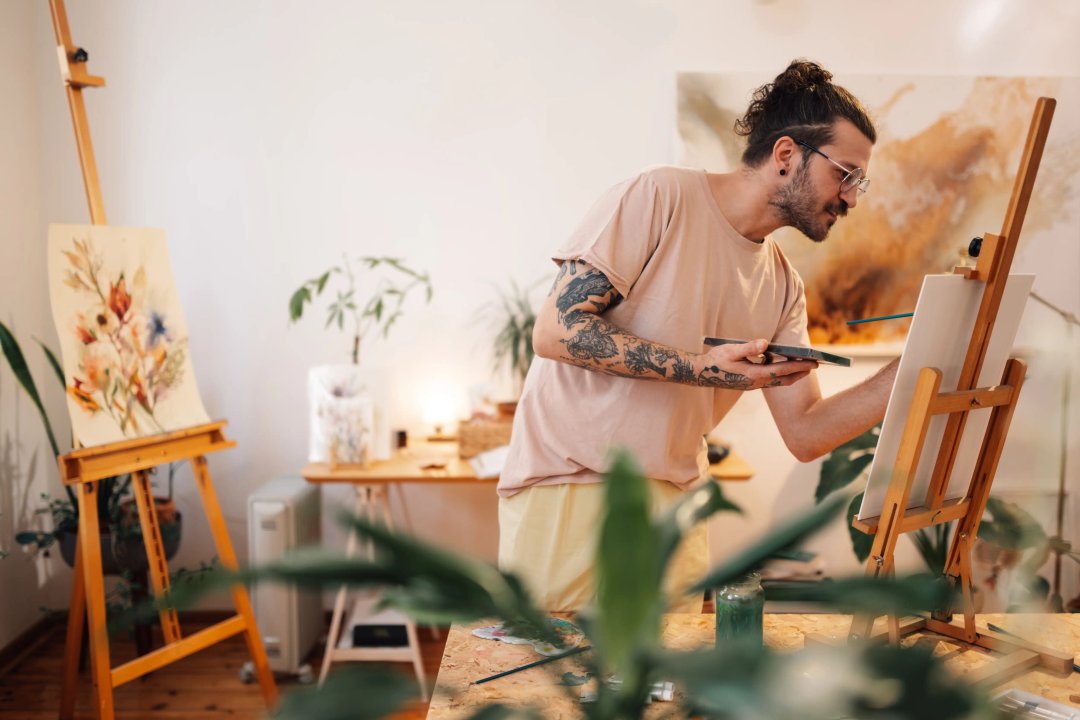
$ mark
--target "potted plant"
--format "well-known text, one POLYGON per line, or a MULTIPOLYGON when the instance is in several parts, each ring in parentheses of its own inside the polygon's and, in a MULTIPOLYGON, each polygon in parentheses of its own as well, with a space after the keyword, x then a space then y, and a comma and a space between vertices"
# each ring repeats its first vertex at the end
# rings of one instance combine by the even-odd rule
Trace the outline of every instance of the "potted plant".
POLYGON ((303 283, 291 296, 289 302, 290 321, 294 323, 302 318, 305 307, 326 290, 332 279, 340 279, 344 287, 336 290, 336 296, 327 309, 326 328, 336 325, 343 331, 346 319, 351 320, 353 336, 351 359, 353 365, 359 364, 361 339, 369 329, 380 329, 384 338, 402 313, 402 306, 409 293, 415 289, 423 288, 426 302, 430 302, 433 292, 428 273, 413 270, 396 258, 363 256, 357 261, 369 272, 381 266, 392 271, 400 280, 396 283, 384 277, 379 278, 368 300, 361 306, 357 296, 356 276, 346 253, 341 264, 332 266, 322 274, 303 283))
POLYGON ((493 347, 494 368, 496 372, 506 369, 511 373, 514 401, 498 403, 501 415, 512 414, 517 398, 520 394, 527 374, 535 355, 532 344, 532 338, 536 317, 531 295, 534 287, 520 287, 511 279, 510 290, 498 289, 499 301, 488 306, 497 331, 493 347))
POLYGON ((304 282, 291 296, 289 302, 290 321, 295 323, 302 318, 306 305, 311 304, 334 283, 336 296, 328 305, 325 327, 336 326, 343 331, 348 320, 352 333, 351 364, 314 367, 309 374, 310 435, 309 442, 309 461, 365 465, 371 449, 375 410, 373 404, 366 394, 359 363, 361 340, 370 331, 379 329, 384 338, 401 314, 405 300, 413 290, 423 290, 426 303, 431 301, 432 288, 428 274, 411 269, 398 258, 364 256, 357 261, 367 272, 382 268, 389 273, 378 277, 367 301, 360 300, 356 274, 347 254, 342 263, 331 267, 320 275, 304 282))
MULTIPOLYGON (((116 574, 126 569, 137 572, 148 567, 138 519, 134 511, 129 474, 99 480, 96 500, 101 524, 101 543, 103 566, 106 574, 116 574)), ((72 488, 65 486, 66 498, 54 498, 46 493, 41 494, 42 505, 35 511, 35 515, 48 515, 52 521, 50 530, 25 530, 17 533, 15 539, 20 545, 48 553, 54 544, 60 548, 61 556, 69 566, 73 566, 79 519, 78 507, 72 488)), ((7 327, 0 322, 0 347, 11 371, 38 411, 55 457, 61 454, 51 422, 45 409, 19 343, 7 327)), ((167 558, 171 558, 178 549, 181 535, 182 519, 171 496, 175 467, 170 466, 168 496, 154 498, 167 558)), ((39 341, 41 347, 62 387, 66 386, 60 363, 52 351, 39 341)))

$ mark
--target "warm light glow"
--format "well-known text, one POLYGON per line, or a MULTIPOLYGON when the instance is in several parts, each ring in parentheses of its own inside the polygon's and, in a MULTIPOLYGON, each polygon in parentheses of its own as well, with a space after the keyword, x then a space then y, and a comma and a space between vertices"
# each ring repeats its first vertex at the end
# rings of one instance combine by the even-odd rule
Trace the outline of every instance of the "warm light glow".
POLYGON ((433 390, 424 398, 423 413, 424 421, 434 427, 436 433, 441 433, 443 429, 457 419, 456 403, 452 393, 445 390, 433 390))

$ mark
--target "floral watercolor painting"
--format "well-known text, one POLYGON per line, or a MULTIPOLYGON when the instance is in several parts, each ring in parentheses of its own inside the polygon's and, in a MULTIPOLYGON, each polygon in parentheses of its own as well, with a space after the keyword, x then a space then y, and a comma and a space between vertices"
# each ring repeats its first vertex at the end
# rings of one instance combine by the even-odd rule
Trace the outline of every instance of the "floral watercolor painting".
POLYGON ((163 230, 98 226, 52 225, 49 231, 49 270, 52 311, 60 341, 69 412, 76 440, 84 447, 163 433, 210 422, 197 391, 189 356, 187 332, 170 268, 163 230))
MULTIPOLYGON (((824 243, 812 243, 791 228, 783 228, 773 236, 805 280, 810 336, 813 344, 863 344, 902 341, 911 322, 906 320, 848 325, 847 320, 913 311, 924 275, 949 272, 964 260, 970 238, 1001 230, 1037 97, 1055 97, 1058 103, 1012 269, 1037 274, 1035 290, 1060 306, 1074 307, 1076 295, 1072 275, 1060 270, 1080 263, 1080 152, 1080 78, 837 75, 834 79, 865 102, 879 134, 868 171, 872 184, 848 217, 838 223, 824 243)), ((682 73, 678 77, 678 163, 719 173, 737 168, 744 142, 731 131, 735 120, 746 109, 752 89, 772 79, 769 75, 682 73)))

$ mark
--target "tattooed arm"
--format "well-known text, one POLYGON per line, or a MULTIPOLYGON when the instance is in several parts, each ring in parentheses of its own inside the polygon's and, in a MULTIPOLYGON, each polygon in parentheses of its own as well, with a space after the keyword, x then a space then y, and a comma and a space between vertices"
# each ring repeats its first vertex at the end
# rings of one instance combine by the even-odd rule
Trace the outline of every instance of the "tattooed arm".
POLYGON ((683 383, 691 385, 749 390, 790 385, 807 376, 817 363, 806 361, 793 361, 769 365, 754 364, 747 359, 763 352, 767 342, 759 339, 742 345, 719 345, 703 353, 692 353, 638 337, 612 324, 603 317, 605 312, 619 303, 622 297, 602 272, 580 260, 563 261, 553 288, 538 314, 533 335, 534 350, 538 355, 609 375, 683 383))

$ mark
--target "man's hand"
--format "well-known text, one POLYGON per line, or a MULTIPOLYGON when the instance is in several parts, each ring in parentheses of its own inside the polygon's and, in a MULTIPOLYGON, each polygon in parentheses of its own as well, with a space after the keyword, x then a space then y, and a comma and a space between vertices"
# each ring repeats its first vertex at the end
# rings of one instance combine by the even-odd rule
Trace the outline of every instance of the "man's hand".
POLYGON ((714 347, 699 356, 696 362, 700 384, 745 390, 789 386, 807 377, 809 373, 817 367, 817 361, 802 359, 793 359, 782 362, 764 364, 761 358, 768 345, 767 340, 759 339, 740 344, 727 344, 714 347))

